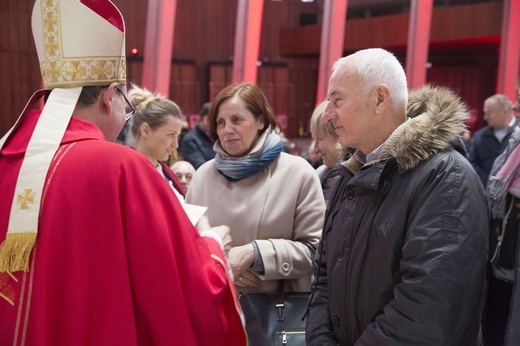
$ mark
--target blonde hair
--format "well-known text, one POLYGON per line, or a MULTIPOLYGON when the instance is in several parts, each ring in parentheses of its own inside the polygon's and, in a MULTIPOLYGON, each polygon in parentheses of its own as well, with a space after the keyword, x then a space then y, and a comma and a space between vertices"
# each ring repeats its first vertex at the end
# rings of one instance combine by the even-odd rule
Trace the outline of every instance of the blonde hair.
POLYGON ((328 100, 326 100, 321 103, 315 108, 311 117, 309 126, 311 134, 313 138, 321 138, 329 135, 335 138, 339 138, 338 137, 331 123, 326 123, 322 122, 325 109, 328 103, 328 100))
POLYGON ((183 120, 182 113, 179 107, 172 101, 163 97, 159 94, 155 94, 148 90, 132 84, 132 88, 128 93, 128 98, 136 109, 136 111, 133 117, 133 122, 131 130, 133 135, 136 139, 140 137, 140 128, 143 123, 147 123, 153 131, 167 123, 166 122, 167 118, 171 116, 178 119, 183 120))

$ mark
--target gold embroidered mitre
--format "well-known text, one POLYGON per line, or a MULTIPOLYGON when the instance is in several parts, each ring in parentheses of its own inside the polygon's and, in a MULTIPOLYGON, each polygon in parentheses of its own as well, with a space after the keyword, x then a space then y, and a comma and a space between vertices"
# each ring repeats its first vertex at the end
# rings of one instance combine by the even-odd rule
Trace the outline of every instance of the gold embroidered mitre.
MULTIPOLYGON (((124 21, 118 9, 108 0, 37 0, 33 8, 32 21, 33 34, 45 89, 50 90, 44 107, 29 141, 16 183, 6 238, 0 245, 0 272, 28 271, 30 256, 35 245, 44 183, 53 158, 60 144, 82 90, 83 86, 107 86, 114 82, 126 84, 126 73, 124 21)), ((36 100, 35 95, 41 96, 44 92, 38 91, 31 99, 17 122, 0 141, 0 150, 36 100)))
POLYGON ((83 86, 107 85, 115 81, 121 84, 126 84, 126 69, 124 23, 121 15, 115 6, 109 1, 45 0, 37 0, 33 10, 32 27, 44 85, 46 89, 83 86))

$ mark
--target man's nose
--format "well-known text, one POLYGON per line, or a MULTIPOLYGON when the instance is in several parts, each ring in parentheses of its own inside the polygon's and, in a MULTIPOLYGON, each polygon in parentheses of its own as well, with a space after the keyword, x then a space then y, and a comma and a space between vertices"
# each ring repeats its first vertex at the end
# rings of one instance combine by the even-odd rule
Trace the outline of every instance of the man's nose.
POLYGON ((333 119, 333 117, 334 113, 330 111, 326 108, 323 115, 322 120, 323 123, 327 123, 333 119))

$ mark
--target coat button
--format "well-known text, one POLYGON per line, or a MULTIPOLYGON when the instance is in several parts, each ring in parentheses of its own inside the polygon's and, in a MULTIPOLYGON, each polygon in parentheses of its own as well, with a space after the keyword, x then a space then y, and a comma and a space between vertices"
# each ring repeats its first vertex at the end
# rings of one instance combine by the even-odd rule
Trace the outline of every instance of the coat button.
POLYGON ((354 198, 355 194, 355 193, 352 189, 348 189, 346 192, 346 195, 347 199, 351 200, 352 199, 354 198))
POLYGON ((290 268, 290 265, 286 262, 282 264, 282 269, 284 272, 288 272, 290 268))
POLYGON ((333 324, 337 327, 340 327, 340 321, 338 317, 334 316, 332 319, 333 324))

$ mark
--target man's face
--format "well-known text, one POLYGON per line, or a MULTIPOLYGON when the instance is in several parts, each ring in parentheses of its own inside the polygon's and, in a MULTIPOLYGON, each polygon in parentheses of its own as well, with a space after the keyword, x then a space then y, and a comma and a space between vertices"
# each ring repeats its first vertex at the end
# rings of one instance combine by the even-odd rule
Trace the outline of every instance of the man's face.
POLYGON ((487 100, 484 104, 483 112, 484 114, 484 118, 487 122, 490 127, 501 129, 506 128, 511 119, 509 115, 508 110, 503 109, 497 105, 496 101, 492 100, 487 100))
POLYGON ((347 65, 334 71, 329 82, 328 93, 329 102, 325 110, 323 118, 324 123, 331 122, 338 137, 339 143, 344 147, 352 147, 357 149, 366 154, 370 152, 368 147, 367 138, 373 125, 369 123, 370 117, 370 113, 368 105, 368 97, 363 91, 363 84, 360 76, 349 68, 347 65))
POLYGON ((111 110, 111 115, 107 117, 103 117, 103 122, 97 125, 99 126, 108 141, 115 141, 125 124, 125 119, 127 111, 126 108, 127 107, 125 99, 122 93, 126 93, 126 88, 123 86, 121 90, 115 89, 114 88, 112 100, 113 99, 111 110))
POLYGON ((201 118, 199 126, 204 131, 209 132, 209 117, 210 116, 206 115, 201 118))
POLYGON ((178 161, 173 164, 171 168, 174 173, 183 187, 185 187, 184 188, 186 192, 191 182, 192 178, 195 173, 195 170, 193 166, 189 163, 185 161, 178 161))

